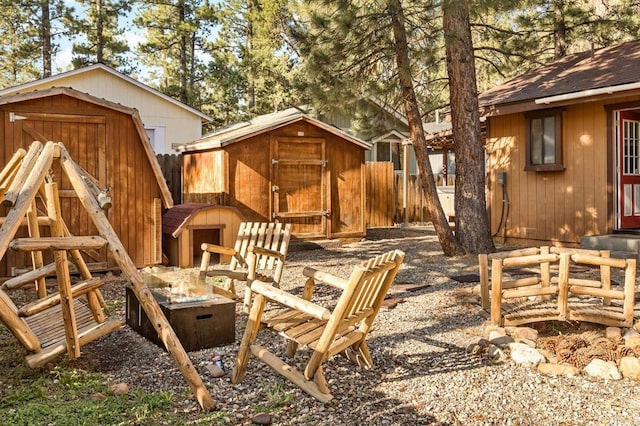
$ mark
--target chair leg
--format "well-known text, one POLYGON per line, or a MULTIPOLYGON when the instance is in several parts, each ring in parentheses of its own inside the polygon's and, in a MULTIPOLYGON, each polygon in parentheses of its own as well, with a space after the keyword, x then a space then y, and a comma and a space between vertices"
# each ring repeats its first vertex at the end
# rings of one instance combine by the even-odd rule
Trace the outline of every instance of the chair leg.
POLYGON ((289 358, 293 358, 298 348, 298 343, 290 339, 287 343, 286 356, 289 358))
POLYGON ((314 381, 318 387, 319 391, 322 393, 326 394, 330 394, 330 390, 328 386, 328 384, 325 377, 324 376, 322 366, 320 366, 316 372, 314 376, 314 381))
POLYGON ((243 307, 243 312, 247 314, 250 312, 252 297, 252 293, 250 288, 250 284, 248 281, 245 289, 243 307))
POLYGON ((242 341, 234 365, 231 377, 231 381, 235 384, 240 382, 244 378, 250 353, 250 346, 255 340, 260 327, 260 323, 264 308, 266 303, 266 299, 263 295, 257 294, 254 299, 246 326, 242 341))

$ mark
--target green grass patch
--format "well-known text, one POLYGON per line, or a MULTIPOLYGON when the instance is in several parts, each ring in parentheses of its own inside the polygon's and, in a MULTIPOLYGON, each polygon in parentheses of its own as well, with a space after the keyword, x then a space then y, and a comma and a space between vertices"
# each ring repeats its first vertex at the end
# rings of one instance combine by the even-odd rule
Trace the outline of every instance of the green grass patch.
POLYGON ((60 425, 91 425, 158 424, 170 424, 178 420, 172 410, 173 395, 168 392, 159 392, 147 393, 135 390, 125 395, 113 395, 109 393, 109 383, 102 375, 58 366, 48 371, 29 371, 17 366, 15 373, 0 393, 0 424, 23 425, 53 424, 60 425), (104 396, 96 399, 97 394, 104 396))

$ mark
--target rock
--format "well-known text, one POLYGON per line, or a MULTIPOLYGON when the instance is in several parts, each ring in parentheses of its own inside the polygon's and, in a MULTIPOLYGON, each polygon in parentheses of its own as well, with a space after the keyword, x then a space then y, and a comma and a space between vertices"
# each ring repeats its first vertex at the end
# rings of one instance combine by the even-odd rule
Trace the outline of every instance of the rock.
POLYGON ((545 357, 539 352, 536 349, 522 343, 511 343, 509 347, 511 351, 511 357, 513 361, 517 364, 525 366, 536 366, 540 363, 545 361, 545 357))
POLYGON ((623 377, 631 379, 636 381, 640 381, 640 359, 634 357, 629 356, 625 357, 622 357, 620 361, 619 370, 623 377))
POLYGON ((521 343, 522 343, 533 348, 536 348, 536 342, 528 339, 519 339, 518 342, 521 343))
POLYGON ((505 329, 502 327, 492 325, 488 325, 484 328, 483 335, 486 337, 490 340, 491 340, 493 334, 494 337, 505 335, 507 334, 505 329))
POLYGON ((109 390, 111 394, 118 395, 123 395, 128 394, 129 390, 129 388, 127 384, 123 382, 112 385, 109 390))
POLYGON ((570 365, 562 364, 543 363, 538 364, 538 372, 543 375, 550 376, 561 376, 572 377, 576 376, 580 374, 580 370, 576 367, 570 365))
POLYGON ((588 376, 596 377, 607 380, 620 380, 622 377, 616 366, 614 362, 609 362, 599 359, 593 359, 584 369, 585 374, 590 375, 588 376))
POLYGON ((263 425, 270 425, 272 422, 271 416, 267 413, 258 413, 251 418, 251 422, 254 424, 263 425))
POLYGON ((95 393, 90 396, 90 399, 95 401, 99 400, 103 400, 107 398, 103 393, 95 393))
POLYGON ((487 347, 491 346, 491 342, 485 339, 479 339, 477 343, 479 343, 477 344, 483 348, 489 348, 487 347))
POLYGON ((501 364, 507 361, 508 357, 507 356, 502 349, 497 346, 493 345, 488 348, 488 352, 487 353, 489 358, 493 364, 501 364))
POLYGON ((217 378, 222 377, 226 374, 225 371, 220 368, 217 364, 213 363, 209 363, 207 366, 207 369, 212 376, 212 377, 217 378))
POLYGON ((621 328, 617 327, 606 327, 605 332, 605 337, 609 339, 618 339, 622 337, 622 332, 621 328))
POLYGON ((511 336, 505 335, 501 336, 494 337, 489 339, 490 343, 497 346, 501 348, 505 348, 506 347, 510 344, 515 342, 515 341, 511 336))
POLYGON ((536 342, 538 338, 538 331, 533 328, 529 327, 516 327, 512 335, 516 341, 528 340, 531 341, 536 342))
POLYGON ((629 347, 635 347, 640 345, 640 333, 637 332, 635 328, 629 328, 623 337, 625 341, 625 345, 629 347))

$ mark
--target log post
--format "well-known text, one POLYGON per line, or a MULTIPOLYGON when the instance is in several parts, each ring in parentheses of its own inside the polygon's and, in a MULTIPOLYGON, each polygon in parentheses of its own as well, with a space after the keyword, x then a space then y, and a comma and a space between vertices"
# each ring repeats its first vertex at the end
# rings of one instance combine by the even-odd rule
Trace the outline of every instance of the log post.
MULTIPOLYGON (((56 272, 60 297, 60 302, 64 324, 67 347, 67 354, 70 359, 77 359, 80 355, 80 342, 78 336, 78 332, 71 286, 70 276, 66 250, 54 250, 53 253, 56 266, 56 272)), ((60 237, 64 235, 61 219, 60 200, 59 200, 57 183, 53 182, 45 184, 45 191, 47 195, 47 207, 48 215, 52 220, 50 232, 53 237, 60 237)))
POLYGON ((72 160, 63 145, 59 144, 61 153, 60 162, 80 200, 102 237, 108 241, 108 247, 112 256, 119 266, 123 274, 130 282, 134 293, 157 332, 162 341, 190 386, 202 408, 207 411, 215 409, 215 404, 188 356, 157 302, 144 282, 142 277, 127 253, 104 213, 86 185, 79 170, 79 166, 72 160))
POLYGON ((48 142, 45 146, 31 171, 23 185, 21 190, 13 206, 8 212, 4 222, 0 228, 0 259, 4 257, 8 248, 10 242, 14 237, 16 232, 20 226, 30 205, 49 170, 53 161, 54 149, 54 143, 48 142))
MULTIPOLYGON (((28 231, 30 237, 40 237, 40 231, 37 219, 37 211, 35 198, 34 198, 28 211, 27 210, 28 231)), ((47 293, 45 277, 41 276, 36 279, 35 282, 36 290, 38 298, 42 298, 46 297, 47 293)), ((38 270, 44 266, 42 251, 35 251, 31 253, 32 265, 34 270, 38 270)))

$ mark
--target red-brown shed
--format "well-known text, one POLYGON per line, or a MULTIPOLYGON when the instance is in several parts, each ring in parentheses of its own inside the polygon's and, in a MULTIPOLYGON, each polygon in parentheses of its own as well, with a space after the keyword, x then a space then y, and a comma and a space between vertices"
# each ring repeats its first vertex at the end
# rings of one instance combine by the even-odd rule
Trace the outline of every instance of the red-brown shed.
POLYGON ((174 146, 183 156, 183 201, 227 205, 235 207, 250 221, 279 221, 293 224, 293 236, 306 239, 334 238, 347 239, 360 238, 366 234, 365 214, 365 182, 364 178, 365 150, 370 149, 369 144, 338 129, 315 119, 295 109, 257 117, 250 121, 232 125, 190 143, 174 146))
MULTIPOLYGON (((137 111, 69 88, 54 88, 46 90, 14 95, 0 98, 0 108, 3 118, 0 124, 0 166, 4 166, 17 149, 29 147, 33 140, 62 142, 76 162, 96 179, 99 188, 107 189, 113 205, 106 215, 137 268, 160 263, 162 254, 162 238, 161 215, 162 206, 171 207, 173 203, 171 196, 137 111)), ((59 174, 62 213, 70 232, 75 235, 97 235, 96 229, 80 204, 65 175, 59 174)), ((9 251, 0 265, 0 276, 10 276, 16 268, 21 269, 31 264, 25 254, 9 251)), ((107 257, 107 250, 103 249, 100 253, 90 254, 86 261, 99 267, 114 267, 116 262, 107 257)), ((1 209, 0 215, 4 216, 7 210, 1 209)), ((53 173, 57 175, 60 171, 54 168, 53 173)))

